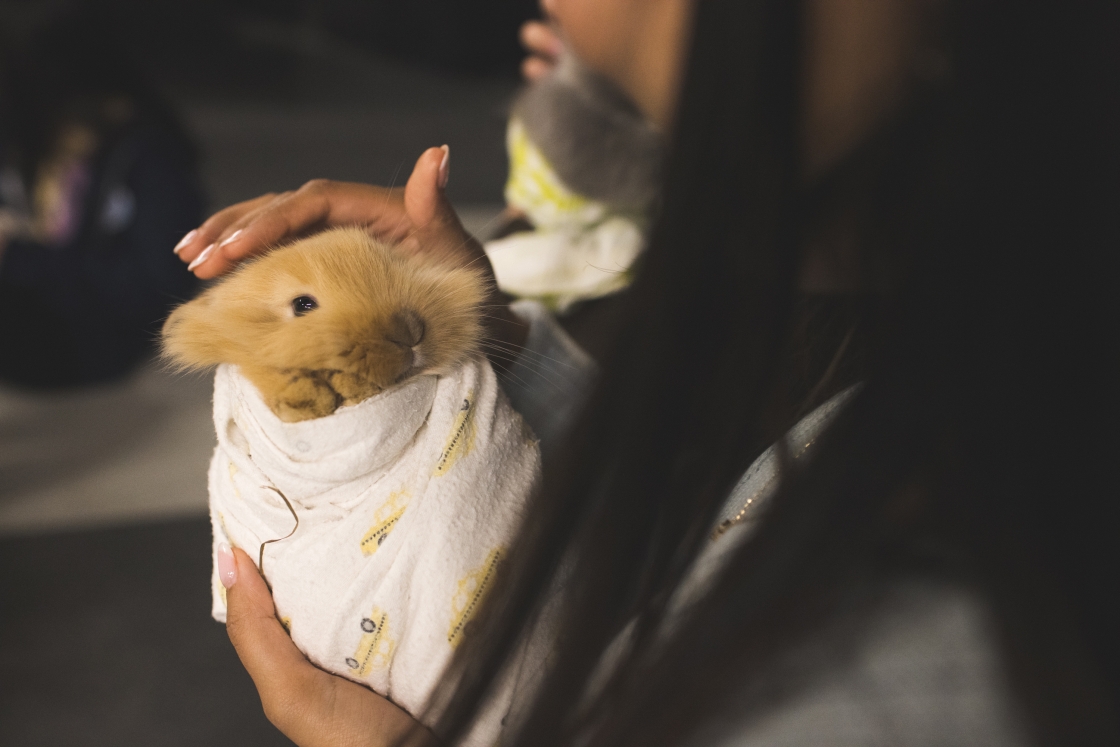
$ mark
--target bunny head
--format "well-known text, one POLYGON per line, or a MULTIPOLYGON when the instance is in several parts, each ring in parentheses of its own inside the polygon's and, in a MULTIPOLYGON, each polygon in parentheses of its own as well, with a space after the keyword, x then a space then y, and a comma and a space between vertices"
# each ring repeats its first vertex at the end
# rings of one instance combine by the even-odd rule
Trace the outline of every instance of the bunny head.
POLYGON ((182 369, 200 369, 223 363, 234 364, 259 390, 271 409, 283 420, 291 422, 326 416, 341 406, 356 403, 418 375, 443 373, 478 351, 482 332, 480 315, 487 289, 481 272, 469 268, 451 267, 406 254, 367 235, 358 228, 330 230, 285 246, 245 264, 192 301, 177 308, 165 322, 162 333, 164 358, 182 369))

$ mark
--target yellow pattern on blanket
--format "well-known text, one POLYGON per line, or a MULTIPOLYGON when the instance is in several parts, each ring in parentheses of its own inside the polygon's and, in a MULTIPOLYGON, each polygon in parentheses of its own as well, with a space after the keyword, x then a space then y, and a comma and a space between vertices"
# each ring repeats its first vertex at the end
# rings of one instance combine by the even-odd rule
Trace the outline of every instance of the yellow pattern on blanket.
POLYGON ((437 463, 433 476, 441 476, 446 474, 460 458, 470 453, 474 445, 474 437, 473 404, 474 392, 472 391, 464 398, 457 414, 446 444, 437 463))
POLYGON ((391 493, 386 503, 377 509, 374 515, 372 525, 361 541, 361 549, 364 555, 372 555, 387 538, 394 525, 398 522, 403 515, 407 507, 410 494, 404 487, 399 490, 391 493))
POLYGON ((392 659, 394 644, 389 631, 389 615, 379 608, 374 606, 368 617, 361 618, 359 626, 363 633, 354 656, 346 660, 352 674, 359 678, 366 678, 374 667, 387 668, 392 659))
POLYGON ((452 600, 452 615, 451 626, 448 633, 448 642, 456 648, 462 641, 467 626, 477 611, 494 580, 503 554, 500 548, 495 548, 488 555, 483 563, 462 579, 458 581, 456 590, 452 600))

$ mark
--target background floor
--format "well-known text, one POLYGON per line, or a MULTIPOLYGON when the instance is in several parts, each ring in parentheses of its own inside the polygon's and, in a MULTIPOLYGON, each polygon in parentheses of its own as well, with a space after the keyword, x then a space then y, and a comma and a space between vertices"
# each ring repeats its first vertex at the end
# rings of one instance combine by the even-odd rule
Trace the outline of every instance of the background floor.
POLYGON ((130 746, 276 745, 291 744, 264 719, 253 684, 239 663, 221 625, 209 619, 210 529, 204 518, 87 531, 11 537, 0 541, 0 595, 4 608, 0 630, 0 664, 4 693, 0 701, 0 744, 15 746, 47 745, 130 746))
MULTIPOLYGON (((264 720, 254 688, 239 664, 222 627, 209 618, 209 529, 205 517, 205 471, 213 443, 209 378, 174 376, 152 364, 122 382, 51 397, 0 389, 0 745, 265 745, 289 743, 264 720)), ((505 109, 516 84, 512 77, 468 77, 390 60, 306 26, 244 22, 233 31, 248 46, 265 44, 283 53, 285 81, 261 93, 170 84, 169 90, 204 151, 204 179, 215 207, 270 191, 294 188, 313 176, 402 185, 416 156, 427 146, 449 143, 453 152, 450 194, 471 230, 482 235, 500 208, 505 169, 503 141, 505 109)))

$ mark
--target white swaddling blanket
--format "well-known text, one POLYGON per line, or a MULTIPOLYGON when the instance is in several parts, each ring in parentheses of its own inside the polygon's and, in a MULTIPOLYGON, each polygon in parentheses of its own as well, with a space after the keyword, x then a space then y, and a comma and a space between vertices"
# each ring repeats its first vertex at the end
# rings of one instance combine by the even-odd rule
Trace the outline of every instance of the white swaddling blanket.
MULTIPOLYGON (((368 685, 419 718, 492 579, 494 572, 519 525, 525 503, 540 477, 538 442, 507 401, 488 362, 469 361, 447 376, 422 376, 354 406, 342 408, 327 417, 295 423, 283 423, 269 409, 256 389, 231 366, 220 366, 215 378, 214 419, 219 442, 208 473, 214 540, 242 548, 256 561, 261 543, 287 536, 296 524, 291 511, 269 485, 284 494, 300 518, 292 537, 265 545, 263 571, 271 584, 278 614, 297 645, 317 666, 368 685)), ((215 573, 212 579, 214 619, 225 622, 225 591, 215 573)))

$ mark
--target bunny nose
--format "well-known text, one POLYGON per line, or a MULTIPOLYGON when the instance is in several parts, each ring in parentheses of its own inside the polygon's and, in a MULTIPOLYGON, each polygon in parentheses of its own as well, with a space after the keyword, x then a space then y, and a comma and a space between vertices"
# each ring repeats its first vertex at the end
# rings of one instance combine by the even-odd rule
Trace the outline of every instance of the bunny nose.
POLYGON ((425 333, 425 325, 422 318, 414 310, 405 310, 392 315, 386 337, 388 341, 405 348, 413 348, 421 342, 425 333))
POLYGON ((424 360, 421 352, 417 347, 423 339, 426 329, 422 318, 415 312, 411 310, 405 310, 392 315, 386 335, 386 340, 401 349, 403 356, 403 366, 399 375, 404 376, 420 367, 424 360))

